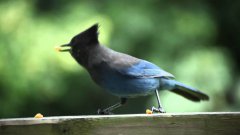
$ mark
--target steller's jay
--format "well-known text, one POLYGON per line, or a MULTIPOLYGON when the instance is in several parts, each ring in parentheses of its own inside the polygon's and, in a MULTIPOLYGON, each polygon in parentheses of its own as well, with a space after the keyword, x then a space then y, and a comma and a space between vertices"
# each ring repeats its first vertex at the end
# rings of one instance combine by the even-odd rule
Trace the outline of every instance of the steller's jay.
POLYGON ((71 39, 70 43, 58 47, 58 51, 64 52, 66 51, 70 53, 74 59, 88 71, 93 81, 101 87, 105 89, 112 94, 120 98, 122 101, 108 108, 104 109, 99 109, 97 114, 111 114, 111 111, 121 106, 126 103, 127 98, 131 98, 135 97, 148 95, 154 93, 155 93, 157 98, 158 104, 158 108, 152 107, 152 112, 165 112, 161 105, 160 100, 158 93, 158 90, 169 90, 186 98, 193 101, 198 102, 202 100, 208 100, 209 98, 207 95, 196 89, 179 82, 175 80, 173 75, 165 71, 154 64, 149 62, 145 60, 139 59, 129 55, 123 53, 117 52, 106 47, 101 45, 98 40, 98 24, 96 24, 91 27, 77 35, 71 39))

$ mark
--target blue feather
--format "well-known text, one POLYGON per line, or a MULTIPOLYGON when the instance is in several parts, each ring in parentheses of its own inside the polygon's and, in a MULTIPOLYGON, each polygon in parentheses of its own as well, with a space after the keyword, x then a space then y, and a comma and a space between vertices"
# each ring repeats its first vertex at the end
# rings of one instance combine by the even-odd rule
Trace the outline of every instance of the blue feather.
POLYGON ((124 75, 131 77, 140 78, 157 78, 162 77, 173 78, 175 77, 171 74, 163 70, 154 64, 144 60, 140 60, 139 62, 135 64, 130 67, 119 69, 119 72, 124 75))
POLYGON ((113 68, 108 66, 110 65, 106 64, 101 64, 94 68, 94 69, 97 73, 98 74, 89 72, 91 73, 89 74, 95 75, 91 77, 95 80, 95 82, 98 84, 114 95, 121 97, 133 97, 138 96, 147 95, 151 93, 156 90, 159 86, 159 79, 154 77, 148 78, 142 78, 137 76, 142 74, 134 75, 136 74, 128 74, 131 73, 135 73, 133 72, 129 72, 135 68, 141 73, 141 69, 143 70, 144 68, 137 68, 135 67, 140 67, 139 66, 128 68, 126 68, 125 73, 123 68, 122 72, 117 71, 120 69, 113 68))

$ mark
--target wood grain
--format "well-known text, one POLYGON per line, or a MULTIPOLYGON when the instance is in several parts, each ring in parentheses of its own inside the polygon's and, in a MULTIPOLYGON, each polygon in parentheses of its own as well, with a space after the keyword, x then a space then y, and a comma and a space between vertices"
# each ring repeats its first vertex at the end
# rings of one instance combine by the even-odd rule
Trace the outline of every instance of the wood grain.
POLYGON ((71 116, 49 117, 45 117, 40 119, 32 118, 0 119, 0 135, 87 135, 91 134, 96 135, 158 135, 223 135, 240 135, 240 112, 212 112, 210 113, 177 113, 155 114, 151 115, 141 114, 119 115, 114 115, 102 116, 97 115, 87 116, 71 116))

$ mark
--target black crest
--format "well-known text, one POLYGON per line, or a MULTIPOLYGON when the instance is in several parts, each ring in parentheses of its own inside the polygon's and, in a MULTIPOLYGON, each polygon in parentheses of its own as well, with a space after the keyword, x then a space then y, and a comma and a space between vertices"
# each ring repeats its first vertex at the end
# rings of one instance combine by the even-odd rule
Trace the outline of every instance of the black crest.
POLYGON ((99 24, 97 23, 95 24, 83 32, 81 33, 87 33, 93 36, 98 36, 98 32, 99 24))
POLYGON ((91 45, 98 44, 98 31, 99 25, 97 24, 95 24, 86 30, 82 32, 74 37, 72 42, 77 42, 77 44, 78 44, 91 45))

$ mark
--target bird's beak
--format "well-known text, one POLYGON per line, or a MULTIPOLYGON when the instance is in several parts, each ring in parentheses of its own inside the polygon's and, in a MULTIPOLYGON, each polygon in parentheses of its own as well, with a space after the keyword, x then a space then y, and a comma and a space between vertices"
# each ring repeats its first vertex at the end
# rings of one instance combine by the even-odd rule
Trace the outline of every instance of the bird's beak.
POLYGON ((71 49, 71 45, 69 44, 63 44, 65 45, 57 46, 56 45, 55 50, 61 52, 69 52, 71 49))

